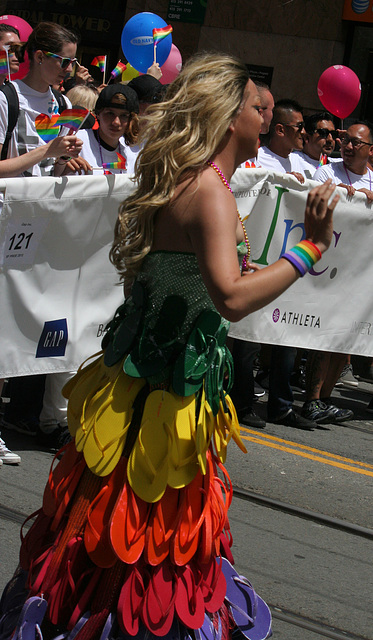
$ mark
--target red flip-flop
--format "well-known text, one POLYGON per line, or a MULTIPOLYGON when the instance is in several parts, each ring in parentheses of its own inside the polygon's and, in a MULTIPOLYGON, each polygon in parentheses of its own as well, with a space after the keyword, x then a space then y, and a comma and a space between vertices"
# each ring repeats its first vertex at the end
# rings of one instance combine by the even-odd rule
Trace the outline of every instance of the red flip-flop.
POLYGON ((145 593, 145 589, 143 579, 140 570, 135 566, 129 566, 123 584, 118 601, 118 621, 122 630, 132 636, 134 636, 139 632, 140 617, 140 613, 145 593))
POLYGON ((171 628, 174 616, 174 604, 176 596, 175 581, 173 573, 167 561, 152 570, 149 585, 146 591, 142 609, 142 618, 145 625, 155 636, 165 636, 171 628))
POLYGON ((209 613, 214 613, 218 611, 222 605, 226 594, 226 580, 222 570, 222 564, 217 562, 216 558, 213 558, 208 564, 202 565, 204 564, 198 565, 202 575, 201 589, 204 598, 205 608, 209 613))
POLYGON ((196 583, 195 576, 190 565, 176 568, 177 580, 177 588, 175 602, 176 613, 183 624, 192 629, 197 629, 201 627, 204 620, 205 612, 204 599, 200 585, 196 583))

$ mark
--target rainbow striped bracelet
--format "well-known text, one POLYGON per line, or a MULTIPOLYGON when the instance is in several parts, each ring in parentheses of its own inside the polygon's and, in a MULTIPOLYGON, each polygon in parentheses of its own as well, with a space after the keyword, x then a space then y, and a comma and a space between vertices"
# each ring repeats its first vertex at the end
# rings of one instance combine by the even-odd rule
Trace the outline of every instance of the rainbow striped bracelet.
POLYGON ((302 277, 321 259, 322 255, 317 246, 308 240, 303 240, 281 256, 287 260, 296 267, 302 277))

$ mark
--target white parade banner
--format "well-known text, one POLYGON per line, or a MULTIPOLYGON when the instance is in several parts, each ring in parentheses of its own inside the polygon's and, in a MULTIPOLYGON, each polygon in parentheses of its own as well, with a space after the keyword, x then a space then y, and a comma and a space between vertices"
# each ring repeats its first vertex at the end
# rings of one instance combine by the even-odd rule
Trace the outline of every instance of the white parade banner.
MULTIPOLYGON (((122 287, 118 285, 118 277, 108 258, 119 205, 135 186, 126 175, 106 176, 74 176, 67 178, 16 178, 0 180, 0 194, 3 204, 0 220, 0 377, 76 370, 82 361, 99 350, 104 328, 123 299, 122 287)), ((315 268, 273 303, 231 327, 231 335, 252 341, 373 356, 373 304, 370 293, 370 237, 373 221, 373 212, 362 193, 349 200, 345 190, 340 189, 341 198, 335 213, 335 229, 332 246, 315 268)), ((315 183, 299 184, 294 177, 250 169, 237 171, 231 183, 239 209, 245 220, 252 249, 252 261, 264 266, 277 260, 281 253, 301 240, 303 231, 302 219, 308 191, 315 183)))
MULTIPOLYGON (((371 293, 372 261, 371 254, 371 240, 373 233, 373 206, 367 203, 365 194, 356 192, 353 198, 348 197, 346 189, 337 188, 340 198, 335 211, 333 239, 330 247, 313 269, 273 302, 239 322, 231 325, 230 335, 241 339, 270 344, 279 344, 317 350, 359 355, 373 356, 373 299, 371 293)), ((302 185, 291 175, 283 175, 263 170, 240 170, 235 173, 231 184, 241 216, 243 217, 252 248, 251 260, 262 267, 277 261, 280 256, 303 238, 304 230, 303 220, 308 191, 318 183, 308 180, 302 185)))

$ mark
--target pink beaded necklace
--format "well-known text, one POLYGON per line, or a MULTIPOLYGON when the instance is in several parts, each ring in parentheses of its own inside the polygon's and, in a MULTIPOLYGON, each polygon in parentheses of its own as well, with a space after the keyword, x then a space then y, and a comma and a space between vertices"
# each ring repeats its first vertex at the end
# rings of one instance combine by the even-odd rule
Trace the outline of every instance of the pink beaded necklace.
MULTIPOLYGON (((244 236, 244 240, 247 250, 247 254, 244 256, 242 264, 242 270, 247 271, 248 269, 247 264, 250 257, 250 253, 251 249, 247 233, 242 219, 237 208, 237 215, 241 224, 244 236)), ((233 194, 233 192, 230 186, 221 169, 212 161, 208 161, 207 164, 215 171, 226 188, 233 194)))

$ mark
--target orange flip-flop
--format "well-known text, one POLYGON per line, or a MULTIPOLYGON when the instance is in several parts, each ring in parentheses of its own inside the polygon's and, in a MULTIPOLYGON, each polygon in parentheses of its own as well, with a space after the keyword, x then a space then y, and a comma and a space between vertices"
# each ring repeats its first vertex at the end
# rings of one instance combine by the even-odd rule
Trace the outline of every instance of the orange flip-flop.
POLYGON ((139 498, 132 490, 128 482, 129 481, 125 481, 121 494, 119 496, 111 517, 109 528, 109 536, 112 547, 118 558, 124 562, 130 564, 137 562, 143 552, 145 544, 145 533, 151 508, 151 505, 139 498))
POLYGON ((119 495, 122 490, 123 484, 126 477, 126 468, 127 460, 122 458, 113 472, 105 481, 104 485, 99 493, 93 501, 88 509, 87 516, 87 521, 84 533, 84 542, 86 550, 91 560, 98 566, 104 568, 112 567, 118 559, 110 543, 109 536, 109 530, 110 520, 119 495))
POLYGON ((57 510, 61 500, 61 496, 65 490, 66 480, 75 469, 82 457, 80 453, 76 451, 75 447, 73 442, 69 442, 53 458, 49 474, 49 478, 44 491, 43 500, 43 510, 46 515, 53 517, 57 510), (62 452, 63 455, 59 462, 57 458, 62 452), (54 465, 57 459, 57 466, 54 465))
POLYGON ((179 491, 168 486, 161 500, 153 505, 146 531, 145 546, 145 558, 148 564, 155 566, 161 563, 169 554, 171 538, 175 531, 176 525, 178 518, 178 509, 179 491))
POLYGON ((170 555, 173 563, 179 566, 183 566, 197 553, 200 539, 200 530, 203 520, 204 515, 203 510, 203 500, 202 493, 203 477, 199 471, 193 481, 182 492, 179 519, 176 528, 175 533, 170 546, 170 555))

